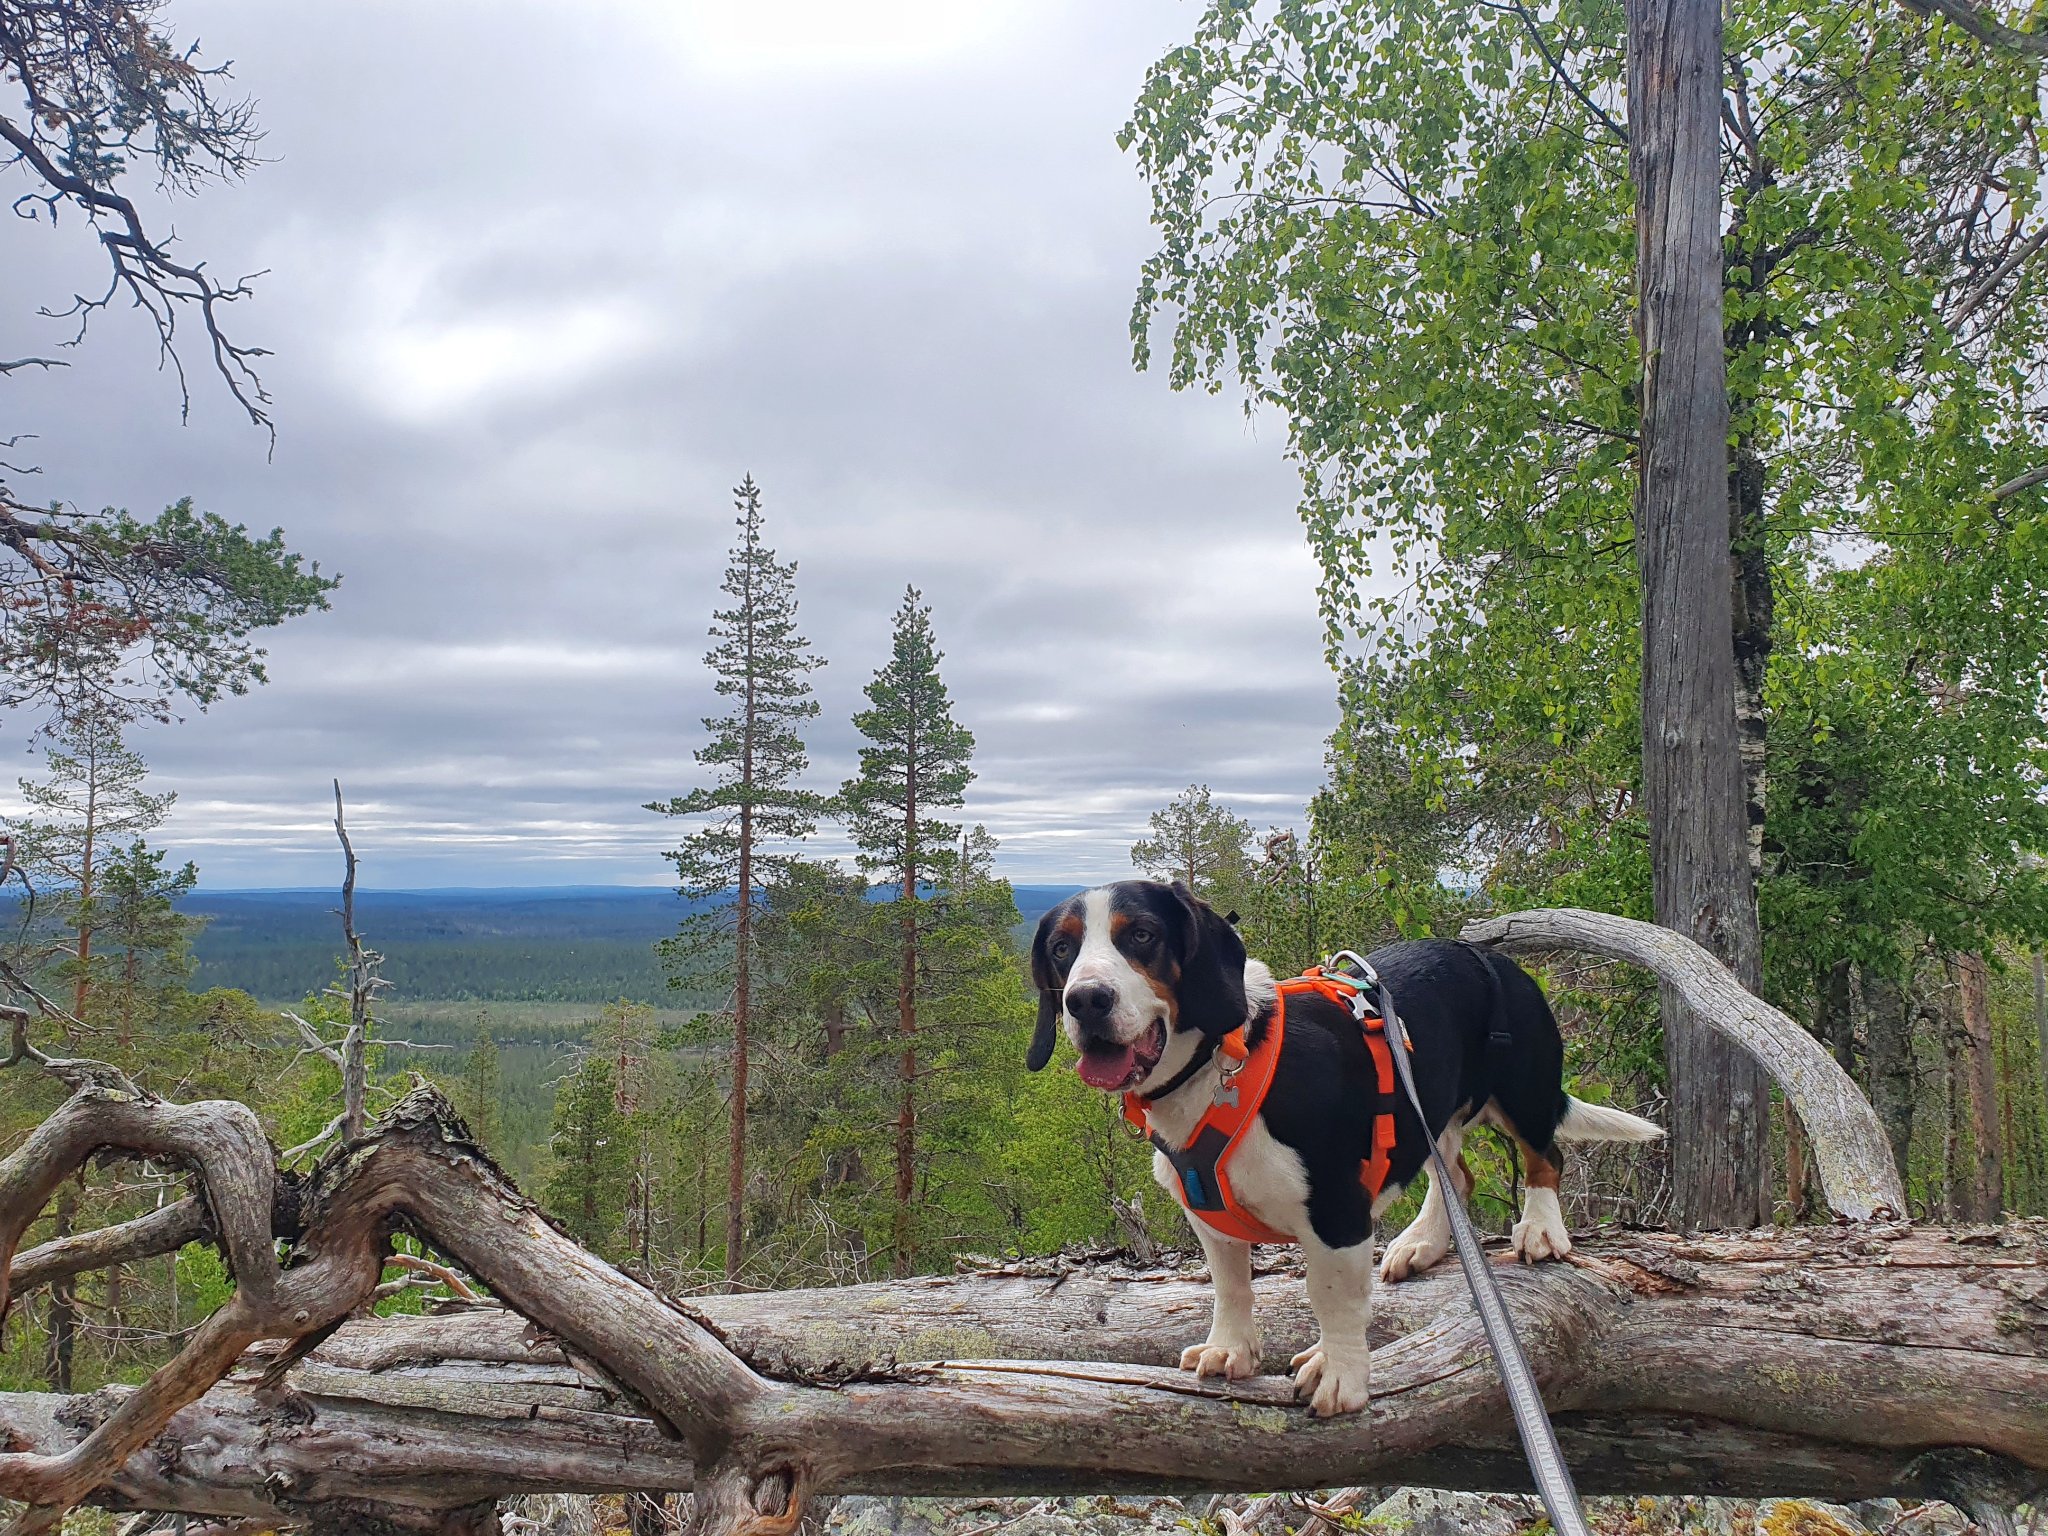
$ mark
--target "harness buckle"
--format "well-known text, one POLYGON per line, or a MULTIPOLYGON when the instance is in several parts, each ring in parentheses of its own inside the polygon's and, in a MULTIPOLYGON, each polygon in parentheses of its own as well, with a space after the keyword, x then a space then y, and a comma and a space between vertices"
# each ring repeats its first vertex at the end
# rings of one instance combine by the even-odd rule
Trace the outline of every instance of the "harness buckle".
POLYGON ((1336 952, 1321 967, 1323 973, 1356 986, 1362 990, 1379 988, 1381 978, 1369 961, 1349 949, 1336 952))

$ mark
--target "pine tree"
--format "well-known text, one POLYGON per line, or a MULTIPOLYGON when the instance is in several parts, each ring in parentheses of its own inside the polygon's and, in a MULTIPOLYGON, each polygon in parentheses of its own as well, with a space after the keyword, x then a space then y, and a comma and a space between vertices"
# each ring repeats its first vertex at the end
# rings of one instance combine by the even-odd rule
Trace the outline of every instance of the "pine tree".
POLYGON ((972 735, 952 720, 948 693, 938 673, 939 653, 920 592, 911 586, 895 618, 892 657, 865 689, 871 707, 857 713, 853 723, 870 744, 860 749, 860 773, 842 787, 840 801, 864 870, 885 875, 897 885, 895 920, 900 945, 897 1002, 900 1051, 894 1225, 895 1272, 908 1273, 912 1257, 910 1217, 915 1175, 918 1058, 917 1025, 919 937, 926 902, 920 894, 920 882, 951 857, 957 828, 930 818, 934 809, 961 806, 971 774, 972 735))
POLYGON ((63 723, 46 755, 48 777, 41 782, 17 781, 31 811, 14 825, 23 869, 56 884, 56 908, 72 936, 72 957, 63 968, 73 980, 72 1015, 83 1020, 92 998, 94 940, 100 923, 100 858, 107 845, 139 836, 160 825, 175 799, 174 794, 150 795, 142 787, 149 770, 141 757, 122 742, 121 716, 112 707, 84 708, 63 723))
POLYGON ((544 1187, 544 1201, 573 1237, 592 1251, 602 1253, 609 1248, 625 1204, 631 1157, 624 1119, 617 1106, 615 1076, 611 1060, 592 1054, 563 1084, 557 1100, 550 1147, 554 1164, 544 1187))
POLYGON ((1150 814, 1151 838, 1138 841, 1131 849, 1132 864, 1148 873, 1185 882, 1194 893, 1212 901, 1233 892, 1246 874, 1249 862, 1247 849, 1253 830, 1250 823, 1214 803, 1208 785, 1191 785, 1167 806, 1150 814))
POLYGON ((711 738, 694 756, 714 777, 713 784, 646 808, 671 816, 710 819, 667 856, 676 866, 683 895, 713 906, 690 922, 668 953, 685 964, 704 952, 706 939, 731 933, 732 1051, 725 1269, 728 1282, 738 1277, 745 1235, 745 1153, 754 924, 757 891, 787 859, 773 845, 798 841, 811 834, 823 803, 820 796, 796 787, 809 762, 798 726, 818 713, 808 674, 823 664, 796 628, 795 562, 781 563, 764 543, 760 491, 749 474, 735 492, 740 539, 731 552, 722 587, 733 605, 715 610, 710 633, 716 643, 704 659, 717 678, 716 693, 733 704, 729 713, 702 721, 711 738))

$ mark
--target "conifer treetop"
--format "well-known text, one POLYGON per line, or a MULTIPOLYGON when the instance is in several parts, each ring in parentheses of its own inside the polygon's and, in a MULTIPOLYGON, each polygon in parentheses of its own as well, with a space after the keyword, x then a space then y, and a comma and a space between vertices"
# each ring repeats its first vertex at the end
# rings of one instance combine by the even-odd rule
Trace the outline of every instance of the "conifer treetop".
POLYGON ((760 489, 749 474, 734 491, 739 536, 730 553, 721 588, 731 602, 715 610, 710 634, 715 643, 705 656, 719 697, 732 702, 727 713, 702 719, 709 738, 693 755, 712 777, 709 784, 645 807, 663 815, 706 819, 668 858, 676 865, 685 894, 703 898, 731 889, 738 876, 741 815, 746 812, 757 849, 754 855, 761 879, 782 861, 761 843, 800 840, 812 833, 824 798, 797 785, 809 762, 799 725, 819 713, 808 674, 825 664, 797 628, 796 561, 780 562, 764 541, 760 489))
POLYGON ((937 647, 930 620, 931 611, 916 587, 909 586, 895 618, 891 657, 864 689, 870 706, 856 713, 852 722, 869 743, 860 749, 860 771, 841 788, 840 804, 865 870, 899 872, 908 867, 927 869, 958 840, 958 827, 927 818, 930 810, 961 806, 973 773, 969 765, 975 738, 952 718, 949 694, 937 668, 944 655, 937 647))

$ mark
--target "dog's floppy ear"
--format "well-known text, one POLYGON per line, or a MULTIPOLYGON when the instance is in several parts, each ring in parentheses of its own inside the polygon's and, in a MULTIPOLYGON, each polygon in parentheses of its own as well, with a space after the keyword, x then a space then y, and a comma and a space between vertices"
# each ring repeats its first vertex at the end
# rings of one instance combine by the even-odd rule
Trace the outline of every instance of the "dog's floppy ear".
POLYGON ((1178 1019, 1181 1027, 1192 1027, 1211 1037, 1219 1037, 1246 1023, 1247 1005, 1244 977, 1247 951, 1234 926, 1178 880, 1169 887, 1181 910, 1181 970, 1178 1019))
POLYGON ((1044 914, 1037 928, 1030 953, 1032 981, 1038 990, 1038 1011, 1035 1029, 1026 1057, 1027 1070, 1035 1072, 1044 1068, 1052 1056, 1056 1038, 1056 1026, 1061 1006, 1062 990, 1056 983, 1045 947, 1060 908, 1056 907, 1044 914))

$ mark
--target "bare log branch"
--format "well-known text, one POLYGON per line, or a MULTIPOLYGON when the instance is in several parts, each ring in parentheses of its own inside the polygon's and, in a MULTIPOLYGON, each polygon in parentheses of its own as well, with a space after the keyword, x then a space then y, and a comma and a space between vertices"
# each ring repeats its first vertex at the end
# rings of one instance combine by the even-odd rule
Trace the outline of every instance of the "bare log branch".
POLYGON ((6 1281, 15 1297, 70 1276, 173 1252, 206 1234, 205 1207, 195 1198, 186 1198, 122 1224, 51 1241, 17 1256, 6 1281))
POLYGON ((1652 924, 1581 909, 1543 909, 1506 915, 1468 925, 1462 937, 1510 953, 1563 949, 1583 951, 1640 965, 1682 995, 1688 1007, 1713 1028, 1755 1057, 1777 1082, 1805 1128, 1830 1208, 1837 1216, 1857 1222, 1906 1213, 1904 1190, 1884 1130, 1869 1102, 1823 1046, 1794 1020, 1744 989, 1729 970, 1692 939, 1652 924))
POLYGON ((468 1302, 476 1302, 481 1299, 466 1278, 448 1266, 423 1257, 402 1253, 394 1253, 386 1258, 386 1265, 412 1271, 430 1283, 444 1285, 459 1299, 468 1302))

